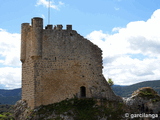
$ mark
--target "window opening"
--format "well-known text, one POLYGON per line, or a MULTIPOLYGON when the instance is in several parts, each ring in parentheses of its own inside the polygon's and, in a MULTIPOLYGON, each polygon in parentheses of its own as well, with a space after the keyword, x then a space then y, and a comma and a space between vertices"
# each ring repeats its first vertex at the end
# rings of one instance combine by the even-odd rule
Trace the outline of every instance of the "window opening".
POLYGON ((86 89, 83 85, 81 88, 80 86, 80 92, 81 96, 79 96, 83 98, 86 97, 86 89))

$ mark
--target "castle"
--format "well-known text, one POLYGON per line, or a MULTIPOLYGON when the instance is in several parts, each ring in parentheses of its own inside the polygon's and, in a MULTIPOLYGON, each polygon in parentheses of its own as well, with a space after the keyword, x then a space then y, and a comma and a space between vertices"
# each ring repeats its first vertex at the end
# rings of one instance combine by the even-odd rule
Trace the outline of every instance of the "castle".
POLYGON ((91 42, 80 35, 74 30, 72 30, 72 25, 67 25, 66 29, 62 29, 63 25, 58 25, 54 27, 51 25, 47 25, 43 30, 43 19, 36 17, 32 19, 32 24, 26 23, 22 23, 21 36, 21 51, 22 73, 22 100, 24 100, 28 103, 28 107, 33 108, 41 105, 45 105, 53 103, 58 102, 67 98, 72 98, 75 96, 79 98, 95 98, 99 99, 104 98, 111 100, 117 100, 120 98, 114 94, 107 82, 102 73, 102 52, 100 48, 91 42))

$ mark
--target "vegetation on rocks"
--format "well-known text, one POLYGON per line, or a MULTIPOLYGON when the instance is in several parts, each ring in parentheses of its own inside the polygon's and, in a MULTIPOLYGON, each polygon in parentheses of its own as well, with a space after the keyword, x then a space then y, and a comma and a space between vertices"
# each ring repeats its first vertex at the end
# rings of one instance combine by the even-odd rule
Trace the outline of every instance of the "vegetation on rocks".
POLYGON ((7 112, 13 113, 13 105, 9 105, 5 104, 7 105, 0 105, 0 114, 5 112, 9 113, 7 112))
POLYGON ((110 78, 108 78, 108 81, 107 81, 110 86, 113 86, 114 84, 113 80, 110 78))
POLYGON ((13 106, 11 105, 0 105, 0 120, 14 120, 13 115, 13 106))
POLYGON ((75 98, 71 98, 73 99, 68 99, 61 101, 61 102, 48 105, 44 105, 37 108, 31 111, 30 112, 26 117, 27 120, 95 120, 99 119, 100 120, 104 118, 105 119, 109 120, 118 119, 122 119, 124 114, 125 113, 124 108, 125 107, 123 103, 113 102, 115 101, 102 100, 89 98, 81 99, 75 98))
POLYGON ((144 88, 140 88, 134 92, 130 98, 124 98, 124 101, 128 107, 129 105, 131 109, 132 107, 132 110, 136 112, 133 113, 139 113, 158 114, 160 113, 160 97, 156 91, 150 87, 142 87, 144 88))
POLYGON ((12 113, 6 112, 2 113, 0 115, 0 120, 15 120, 12 113))
POLYGON ((136 96, 150 99, 153 98, 159 99, 160 102, 160 97, 156 91, 155 91, 150 87, 144 87, 142 88, 141 88, 136 91, 131 95, 133 96, 137 95, 136 96))

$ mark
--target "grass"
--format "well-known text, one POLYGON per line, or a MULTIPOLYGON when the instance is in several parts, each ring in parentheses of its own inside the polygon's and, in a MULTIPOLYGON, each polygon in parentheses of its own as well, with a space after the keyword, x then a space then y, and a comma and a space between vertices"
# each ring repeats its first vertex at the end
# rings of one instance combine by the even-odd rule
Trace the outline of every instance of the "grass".
POLYGON ((5 118, 7 116, 0 114, 0 118, 5 118))
POLYGON ((12 117, 12 113, 6 112, 2 113, 0 115, 0 120, 14 120, 13 115, 12 117))

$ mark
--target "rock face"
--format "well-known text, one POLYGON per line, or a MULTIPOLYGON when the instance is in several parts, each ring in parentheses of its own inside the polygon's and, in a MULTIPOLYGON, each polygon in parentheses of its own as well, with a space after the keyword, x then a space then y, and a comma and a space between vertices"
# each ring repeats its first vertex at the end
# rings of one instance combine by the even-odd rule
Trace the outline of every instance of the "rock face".
POLYGON ((100 48, 73 30, 71 25, 67 25, 66 29, 62 29, 63 25, 58 25, 54 27, 54 29, 52 25, 47 25, 44 30, 43 25, 43 18, 32 18, 32 24, 26 23, 22 23, 21 51, 22 73, 22 100, 25 100, 32 109, 41 105, 45 105, 61 101, 67 98, 72 98, 75 96, 79 98, 104 98, 110 100, 114 100, 119 101, 120 99, 114 93, 111 89, 107 82, 102 73, 102 52, 100 48))
POLYGON ((54 111, 48 110, 46 109, 44 114, 44 112, 37 114, 37 112, 41 109, 42 109, 44 108, 40 106, 36 108, 31 110, 28 106, 27 108, 27 102, 25 101, 20 100, 15 104, 14 115, 15 120, 39 120, 43 119, 44 120, 60 118, 64 120, 74 120, 73 117, 74 116, 68 116, 66 111, 64 114, 60 114, 56 115, 54 111), (49 116, 47 112, 52 112, 49 116))
POLYGON ((20 100, 16 102, 14 109, 14 116, 16 120, 25 120, 27 115, 28 115, 28 109, 26 101, 24 101, 20 100))
POLYGON ((160 96, 157 94, 158 93, 151 88, 149 87, 144 87, 142 88, 141 88, 134 92, 130 98, 126 98, 124 99, 124 103, 135 111, 136 110, 138 111, 136 112, 145 113, 150 113, 154 114, 152 113, 156 114, 160 113, 160 96))

